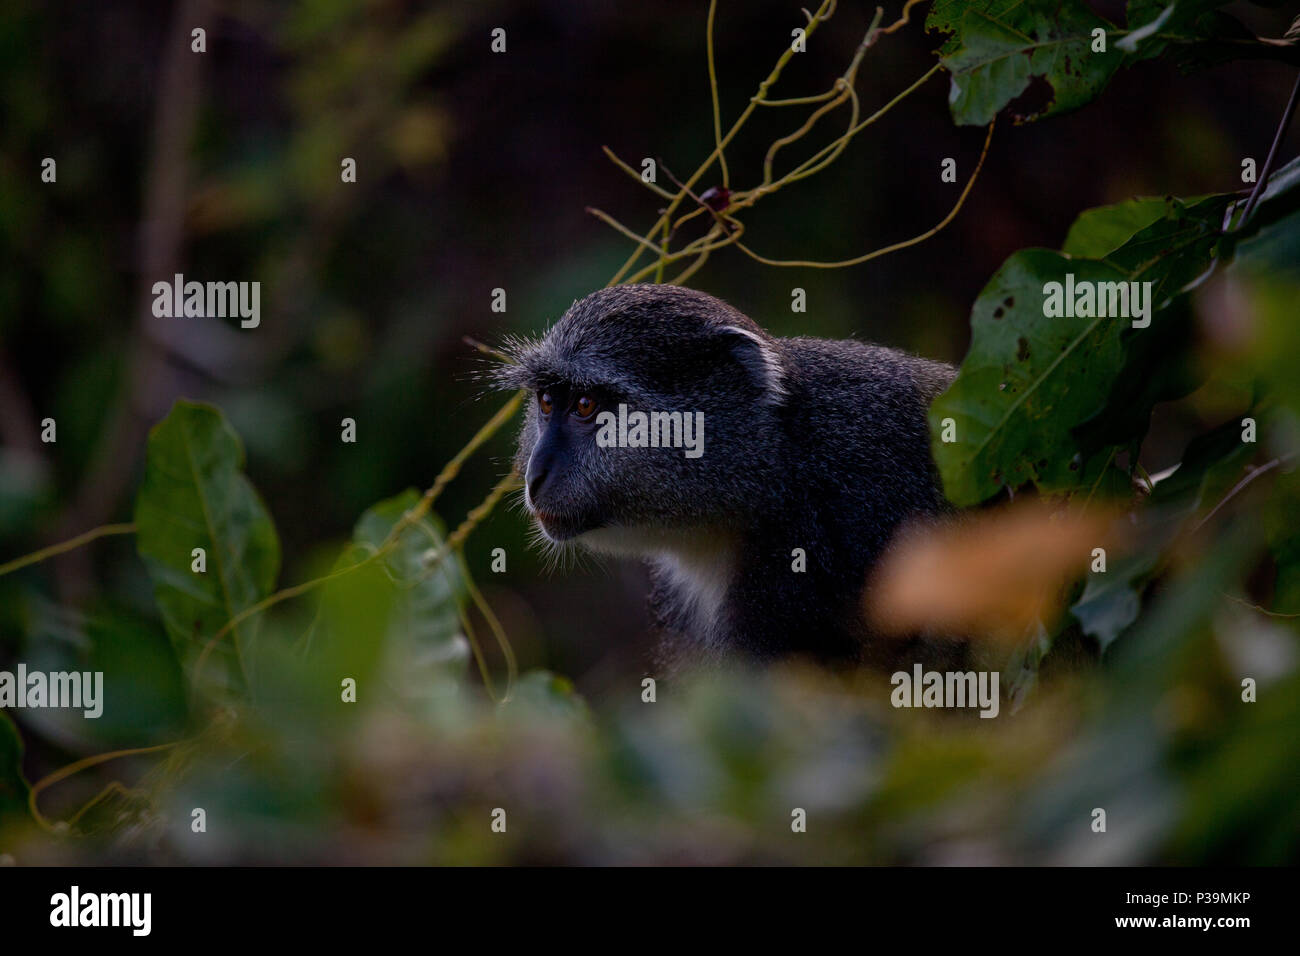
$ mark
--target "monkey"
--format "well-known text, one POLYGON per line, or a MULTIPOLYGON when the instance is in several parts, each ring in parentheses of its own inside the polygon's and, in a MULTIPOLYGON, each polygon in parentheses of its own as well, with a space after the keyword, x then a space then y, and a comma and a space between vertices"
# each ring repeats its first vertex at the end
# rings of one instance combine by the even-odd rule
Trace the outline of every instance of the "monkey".
POLYGON ((861 608, 868 575, 903 523, 937 517, 949 511, 930 449, 928 405, 956 376, 953 366, 862 341, 772 336, 741 311, 703 292, 672 285, 636 284, 605 288, 575 302, 540 339, 509 337, 502 349, 511 360, 491 375, 497 387, 530 392, 515 458, 526 508, 547 545, 644 560, 650 565, 650 609, 658 639, 655 660, 671 670, 738 657, 763 661, 802 656, 823 663, 889 664, 906 651, 872 635, 861 608), (702 424, 698 454, 673 446, 676 433, 661 416, 661 432, 613 440, 634 413, 677 412, 702 424))

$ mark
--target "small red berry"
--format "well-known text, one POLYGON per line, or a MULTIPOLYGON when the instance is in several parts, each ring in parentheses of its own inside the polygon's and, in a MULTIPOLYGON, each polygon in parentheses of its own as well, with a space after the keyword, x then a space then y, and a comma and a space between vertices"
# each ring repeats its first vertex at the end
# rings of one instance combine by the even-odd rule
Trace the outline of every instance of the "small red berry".
POLYGON ((719 212, 724 210, 728 207, 731 195, 730 190, 724 187, 711 187, 700 196, 701 201, 715 211, 719 212))

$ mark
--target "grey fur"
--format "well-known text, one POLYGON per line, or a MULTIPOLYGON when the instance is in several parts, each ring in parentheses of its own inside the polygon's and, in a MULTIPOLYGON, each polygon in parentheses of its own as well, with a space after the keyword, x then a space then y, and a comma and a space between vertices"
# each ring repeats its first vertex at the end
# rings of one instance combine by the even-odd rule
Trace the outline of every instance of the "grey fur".
MULTIPOLYGON (((799 652, 821 659, 893 660, 903 648, 875 640, 862 622, 861 597, 867 574, 898 527, 908 518, 937 515, 945 506, 930 453, 926 409, 956 374, 952 366, 858 341, 773 337, 731 306, 701 292, 671 286, 633 285, 602 290, 577 301, 541 340, 511 343, 517 364, 502 367, 496 378, 502 387, 599 389, 611 409, 621 400, 631 409, 705 412, 705 452, 693 461, 674 448, 599 448, 581 432, 545 441, 547 462, 532 475, 542 501, 529 500, 530 510, 547 512, 552 538, 571 539, 598 551, 639 556, 652 564, 651 604, 661 636, 661 659, 676 660, 740 651, 766 659, 799 652), (807 571, 792 571, 794 548, 806 551, 807 571)), ((540 439, 538 403, 533 400, 521 432, 516 463, 524 475, 540 439)))

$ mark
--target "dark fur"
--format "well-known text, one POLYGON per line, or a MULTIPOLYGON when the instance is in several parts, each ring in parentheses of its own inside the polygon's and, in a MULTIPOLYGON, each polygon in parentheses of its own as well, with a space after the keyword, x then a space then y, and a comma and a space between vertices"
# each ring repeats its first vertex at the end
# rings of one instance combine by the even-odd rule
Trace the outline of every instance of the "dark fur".
MULTIPOLYGON (((612 407, 622 400, 632 409, 705 412, 704 455, 689 461, 678 448, 600 448, 577 439, 566 442, 564 466, 545 482, 541 509, 563 516, 563 538, 599 527, 642 529, 667 543, 651 549, 653 584, 651 601, 668 658, 693 657, 696 650, 743 651, 765 659, 800 652, 821 659, 882 659, 862 622, 861 595, 869 571, 894 532, 907 518, 936 515, 945 508, 928 446, 927 405, 953 379, 954 368, 883 347, 854 341, 772 337, 727 304, 700 292, 670 286, 638 285, 601 290, 575 303, 540 341, 512 344, 518 364, 501 368, 500 385, 535 389, 567 384, 600 389, 612 407), (733 539, 731 570, 717 614, 706 620, 671 557, 678 537, 687 542, 733 539), (791 571, 793 548, 806 550, 807 571, 791 571)), ((517 464, 524 474, 540 432, 534 399, 521 432, 517 464)))

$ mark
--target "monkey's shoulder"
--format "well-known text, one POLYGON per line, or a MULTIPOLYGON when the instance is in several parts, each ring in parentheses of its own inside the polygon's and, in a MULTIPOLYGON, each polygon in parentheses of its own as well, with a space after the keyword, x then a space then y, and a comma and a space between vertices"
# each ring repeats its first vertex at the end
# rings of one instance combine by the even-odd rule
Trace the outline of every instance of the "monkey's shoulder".
POLYGON ((854 339, 829 339, 809 337, 793 337, 778 340, 782 353, 803 381, 818 388, 845 391, 867 386, 885 394, 896 392, 916 395, 927 402, 950 384, 957 370, 947 363, 918 356, 899 349, 854 339))
POLYGON ((819 444, 837 435, 850 445, 860 441, 886 446, 896 442, 927 451, 926 418, 931 400, 948 386, 956 372, 951 366, 884 346, 855 340, 836 340, 800 337, 778 340, 788 372, 788 387, 794 401, 788 406, 800 424, 819 444))

